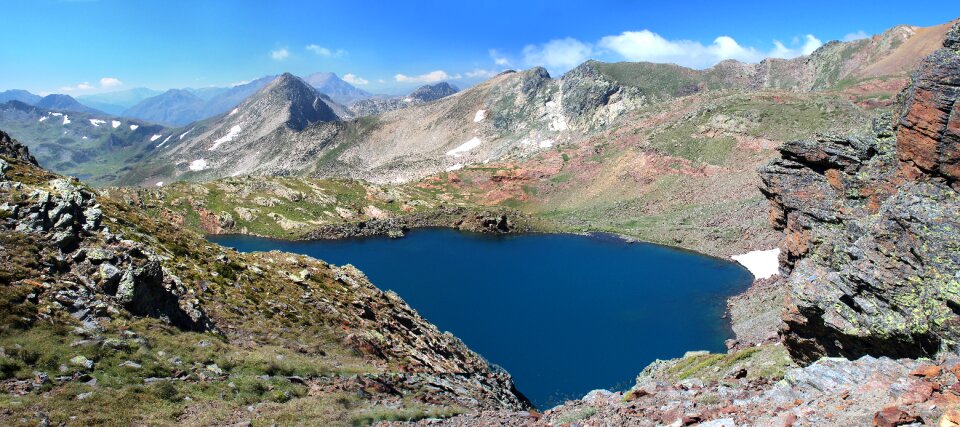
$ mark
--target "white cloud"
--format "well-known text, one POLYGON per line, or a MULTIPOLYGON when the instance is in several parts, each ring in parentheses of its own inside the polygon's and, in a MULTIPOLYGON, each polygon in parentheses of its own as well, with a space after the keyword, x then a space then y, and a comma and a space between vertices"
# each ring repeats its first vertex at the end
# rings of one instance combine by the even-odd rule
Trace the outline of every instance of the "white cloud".
POLYGON ((475 69, 470 71, 465 72, 464 75, 468 78, 481 78, 485 79, 490 78, 498 74, 498 72, 490 70, 482 69, 475 69))
POLYGON ((510 66, 510 61, 503 55, 495 49, 490 49, 488 52, 491 59, 493 59, 495 64, 501 66, 510 66))
POLYGON ((314 53, 321 56, 330 57, 338 57, 346 55, 346 51, 342 49, 331 50, 331 49, 315 44, 310 44, 306 46, 305 45, 305 49, 314 53))
POLYGON ((402 74, 397 74, 393 77, 395 81, 401 83, 412 83, 427 84, 436 83, 447 80, 454 80, 463 78, 460 74, 451 75, 442 70, 436 70, 434 71, 416 76, 409 76, 402 74))
MULTIPOLYGON (((772 58, 782 58, 787 59, 810 54, 823 45, 822 41, 812 35, 809 34, 804 37, 804 41, 801 46, 794 48, 786 47, 782 42, 775 40, 774 42, 775 48, 765 55, 772 58)), ((793 45, 795 46, 800 44, 800 39, 793 39, 793 45)))
POLYGON ((343 80, 353 85, 368 85, 369 81, 353 74, 349 73, 343 76, 343 80))
POLYGON ((74 86, 63 86, 59 88, 59 91, 66 92, 82 91, 89 90, 95 87, 88 82, 84 82, 78 84, 74 86))
POLYGON ((740 45, 736 40, 728 36, 719 36, 709 45, 689 40, 669 40, 649 30, 627 31, 615 36, 604 36, 597 45, 613 52, 630 61, 646 61, 664 63, 673 63, 694 68, 706 68, 726 59, 733 59, 744 62, 758 62, 766 57, 789 58, 810 54, 822 45, 821 41, 812 35, 806 35, 801 46, 799 39, 792 43, 795 47, 791 48, 778 41, 774 41, 774 48, 767 52, 752 47, 740 45))
POLYGON ((524 61, 529 65, 535 66, 538 65, 548 68, 566 70, 572 68, 588 59, 594 52, 591 46, 578 40, 569 37, 567 38, 553 40, 545 44, 539 46, 533 45, 528 45, 523 49, 524 61))
POLYGON ((281 48, 270 52, 270 56, 275 60, 279 61, 283 61, 289 57, 289 51, 285 48, 281 48))
POLYGON ((858 30, 858 31, 851 33, 845 35, 842 40, 845 41, 852 41, 862 39, 871 38, 866 32, 862 30, 858 30))
POLYGON ((100 79, 100 83, 101 87, 105 88, 109 88, 121 86, 123 83, 119 79, 112 77, 105 77, 100 79))

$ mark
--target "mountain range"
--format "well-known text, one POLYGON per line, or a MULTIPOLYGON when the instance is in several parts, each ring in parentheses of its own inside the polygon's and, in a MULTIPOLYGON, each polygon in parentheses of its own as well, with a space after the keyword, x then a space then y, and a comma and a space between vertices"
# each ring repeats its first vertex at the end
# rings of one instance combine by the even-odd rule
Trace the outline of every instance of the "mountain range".
MULTIPOLYGON (((0 414, 0 421, 95 424, 105 419, 124 424, 152 421, 228 424, 245 421, 362 424, 396 420, 453 425, 959 425, 960 261, 960 149, 960 20, 933 27, 898 26, 871 38, 826 44, 807 56, 748 64, 728 60, 701 71, 670 64, 587 61, 556 77, 543 68, 508 70, 462 92, 448 85, 426 87, 405 99, 370 98, 341 103, 314 86, 328 75, 309 80, 285 73, 232 89, 170 92, 154 113, 249 93, 215 115, 173 128, 94 112, 37 107, 15 99, 0 105, 0 170, 0 304, 1 374, 18 403, 0 414), (514 386, 510 376, 425 320, 393 292, 380 292, 358 269, 276 251, 245 254, 209 243, 200 234, 242 233, 281 238, 339 238, 377 234, 401 237, 411 228, 432 226, 496 233, 519 231, 610 233, 725 258, 764 257, 773 275, 757 278, 747 291, 727 301, 733 335, 722 354, 694 351, 646 366, 627 392, 599 390, 539 413, 514 386), (81 171, 101 185, 122 185, 96 190, 56 172, 81 171), (125 409, 109 415, 108 404, 122 399, 125 409)), ((33 100, 52 107, 81 109, 64 96, 33 100)))

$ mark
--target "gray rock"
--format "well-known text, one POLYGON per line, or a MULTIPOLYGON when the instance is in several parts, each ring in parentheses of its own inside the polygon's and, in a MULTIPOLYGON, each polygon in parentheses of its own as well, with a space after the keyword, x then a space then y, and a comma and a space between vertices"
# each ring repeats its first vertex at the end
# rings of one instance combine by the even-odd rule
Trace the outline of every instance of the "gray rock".
POLYGON ((79 355, 70 359, 70 362, 74 365, 83 367, 87 369, 92 369, 94 365, 93 361, 81 355, 79 355))

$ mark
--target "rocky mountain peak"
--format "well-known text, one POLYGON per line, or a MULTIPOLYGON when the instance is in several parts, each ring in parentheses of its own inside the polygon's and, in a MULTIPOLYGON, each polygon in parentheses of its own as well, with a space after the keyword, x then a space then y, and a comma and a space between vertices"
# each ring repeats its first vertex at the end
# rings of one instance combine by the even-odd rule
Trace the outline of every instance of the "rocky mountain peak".
POLYGON ((103 114, 102 113, 92 108, 83 105, 71 96, 63 94, 51 94, 42 98, 33 105, 38 107, 52 110, 91 113, 97 114, 98 113, 103 114))
POLYGON ((458 88, 446 82, 442 82, 435 84, 422 86, 410 93, 409 97, 424 102, 428 102, 452 95, 458 92, 458 88))
POLYGON ((247 111, 253 107, 262 117, 265 111, 283 111, 288 117, 285 123, 288 128, 298 131, 302 130, 312 123, 322 121, 327 122, 339 120, 337 113, 322 99, 320 94, 311 86, 303 80, 289 73, 284 73, 239 106, 239 111, 247 111))

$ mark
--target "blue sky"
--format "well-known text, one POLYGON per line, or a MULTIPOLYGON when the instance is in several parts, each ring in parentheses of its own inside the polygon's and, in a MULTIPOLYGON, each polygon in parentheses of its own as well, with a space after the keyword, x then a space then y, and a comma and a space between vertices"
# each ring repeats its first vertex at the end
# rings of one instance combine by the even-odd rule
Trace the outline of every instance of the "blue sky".
POLYGON ((0 43, 0 89, 23 88, 38 93, 66 92, 76 95, 138 87, 165 88, 225 85, 285 71, 300 75, 331 70, 372 92, 398 92, 441 79, 466 87, 506 68, 519 69, 541 64, 557 75, 589 57, 604 60, 651 60, 704 68, 725 57, 751 61, 768 56, 796 56, 830 40, 881 32, 900 23, 923 26, 936 25, 960 16, 960 8, 948 1, 872 2, 818 1, 794 2, 651 2, 627 1, 551 2, 531 0, 461 2, 439 1, 350 1, 90 0, 0 0, 4 28, 0 43))

